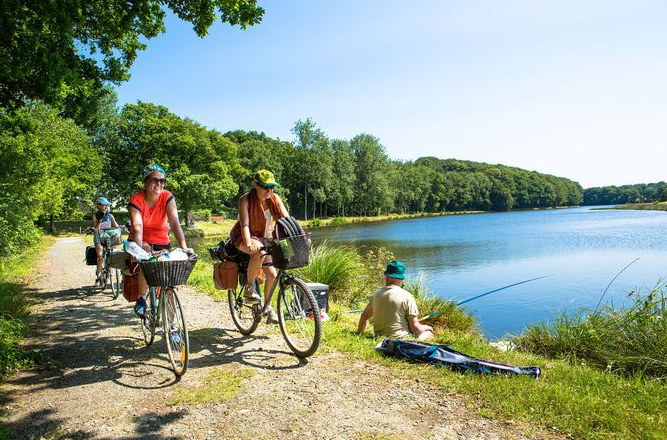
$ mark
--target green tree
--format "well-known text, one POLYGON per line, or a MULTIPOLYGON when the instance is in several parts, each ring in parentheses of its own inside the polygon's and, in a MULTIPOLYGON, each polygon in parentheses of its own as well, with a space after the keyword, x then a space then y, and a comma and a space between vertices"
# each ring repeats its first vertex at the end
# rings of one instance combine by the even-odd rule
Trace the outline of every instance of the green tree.
POLYGON ((56 2, 8 0, 2 3, 0 20, 0 107, 15 108, 22 105, 26 99, 40 99, 64 111, 65 115, 75 118, 77 122, 84 123, 93 115, 106 94, 104 85, 109 82, 117 84, 129 78, 129 70, 140 51, 146 48, 145 41, 153 38, 166 31, 164 20, 168 9, 182 20, 191 23, 196 34, 201 37, 206 35, 211 25, 217 20, 244 28, 259 23, 265 11, 253 0, 135 0, 131 1, 111 0, 64 0, 56 2))
POLYGON ((95 185, 99 179, 101 170, 101 159, 84 131, 69 120, 61 118, 54 109, 42 104, 32 104, 15 112, 0 110, 0 256, 5 256, 18 250, 36 239, 38 231, 33 222, 41 217, 51 220, 71 214, 76 207, 77 196, 90 199, 95 195, 95 185))
POLYGON ((391 201, 393 197, 393 191, 390 187, 388 160, 384 147, 380 144, 379 139, 369 134, 360 134, 351 139, 350 144, 356 156, 356 167, 355 171, 357 183, 357 189, 355 197, 355 204, 357 212, 362 215, 376 214, 381 210, 391 206, 391 201))

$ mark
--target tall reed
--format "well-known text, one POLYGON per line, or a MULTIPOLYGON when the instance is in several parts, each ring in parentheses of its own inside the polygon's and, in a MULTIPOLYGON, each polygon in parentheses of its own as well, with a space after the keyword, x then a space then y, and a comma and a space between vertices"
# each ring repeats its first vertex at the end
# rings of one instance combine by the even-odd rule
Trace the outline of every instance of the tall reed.
POLYGON ((629 307, 615 307, 613 304, 600 309, 598 313, 591 313, 587 310, 580 310, 570 317, 562 312, 554 322, 531 327, 513 341, 518 348, 554 358, 567 358, 576 362, 584 362, 590 365, 624 374, 637 374, 667 379, 667 298, 665 287, 653 289, 649 294, 629 296, 632 302, 629 307))

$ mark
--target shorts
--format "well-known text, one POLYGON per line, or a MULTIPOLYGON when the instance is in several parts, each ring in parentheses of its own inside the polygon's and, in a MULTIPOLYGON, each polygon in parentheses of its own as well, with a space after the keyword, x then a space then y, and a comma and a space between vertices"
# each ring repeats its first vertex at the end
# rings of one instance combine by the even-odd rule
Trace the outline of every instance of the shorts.
MULTIPOLYGON (((262 265, 264 267, 272 266, 273 262, 272 258, 270 254, 267 254, 264 258, 262 265)), ((238 252, 243 253, 239 248, 239 246, 241 243, 241 239, 235 240, 234 241, 234 237, 230 237, 234 246, 238 251, 238 252)), ((265 245, 266 240, 267 239, 254 236, 251 237, 251 238, 258 241, 264 245, 265 245)))

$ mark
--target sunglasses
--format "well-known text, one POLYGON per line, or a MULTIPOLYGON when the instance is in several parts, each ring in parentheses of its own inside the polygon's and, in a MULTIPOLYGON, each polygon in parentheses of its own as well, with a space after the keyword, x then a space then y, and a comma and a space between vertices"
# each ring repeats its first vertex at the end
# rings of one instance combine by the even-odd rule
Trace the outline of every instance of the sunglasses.
POLYGON ((164 178, 160 179, 156 178, 151 178, 150 180, 152 184, 159 184, 163 186, 165 185, 166 181, 166 179, 164 178))

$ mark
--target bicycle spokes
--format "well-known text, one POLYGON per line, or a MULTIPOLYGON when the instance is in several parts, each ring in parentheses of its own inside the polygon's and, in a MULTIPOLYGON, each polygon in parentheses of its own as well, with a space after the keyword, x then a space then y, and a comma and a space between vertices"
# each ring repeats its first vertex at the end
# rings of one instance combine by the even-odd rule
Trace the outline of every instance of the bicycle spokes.
POLYGON ((280 291, 278 303, 279 324, 287 343, 295 354, 300 357, 304 357, 312 355, 318 347, 321 333, 321 323, 318 306, 310 289, 300 280, 295 278, 287 283, 280 291))

